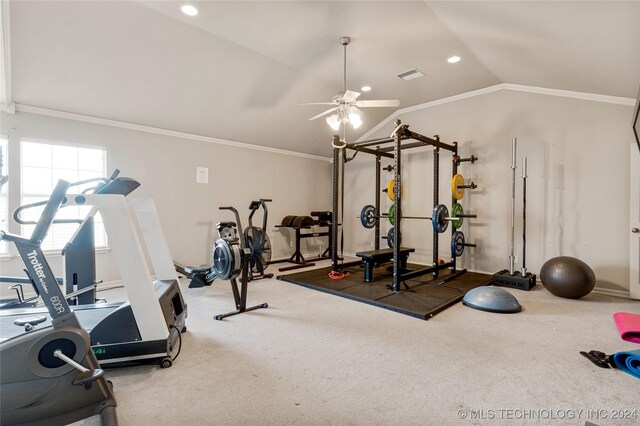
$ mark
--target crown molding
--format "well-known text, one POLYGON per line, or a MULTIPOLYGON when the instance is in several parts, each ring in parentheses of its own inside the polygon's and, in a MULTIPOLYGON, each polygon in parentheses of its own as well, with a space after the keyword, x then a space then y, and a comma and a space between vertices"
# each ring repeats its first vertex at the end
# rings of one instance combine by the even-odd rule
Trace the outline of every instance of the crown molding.
POLYGON ((589 101, 607 103, 628 106, 635 106, 635 99, 631 98, 613 96, 591 93, 547 88, 514 84, 504 83, 503 85, 505 90, 515 91, 539 94, 569 98, 589 101))
POLYGON ((430 108, 441 105, 498 91, 505 90, 530 93, 589 101, 606 103, 627 106, 634 106, 636 101, 632 98, 620 97, 590 93, 522 85, 507 83, 501 83, 495 85, 451 96, 432 101, 396 110, 390 115, 357 139, 356 142, 364 141, 368 139, 385 125, 397 117, 407 113, 430 108))
POLYGON ((198 141, 259 151, 329 162, 331 158, 294 151, 228 140, 206 136, 142 125, 97 117, 32 106, 16 103, 15 106, 15 111, 71 120, 87 123, 108 126, 178 138, 198 141))

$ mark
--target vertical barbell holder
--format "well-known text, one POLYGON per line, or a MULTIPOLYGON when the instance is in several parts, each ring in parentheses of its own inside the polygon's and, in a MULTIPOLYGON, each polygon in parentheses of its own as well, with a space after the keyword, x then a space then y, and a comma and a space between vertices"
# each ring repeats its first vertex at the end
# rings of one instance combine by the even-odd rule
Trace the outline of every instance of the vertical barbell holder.
POLYGON ((401 145, 403 128, 401 126, 402 122, 398 119, 396 123, 394 150, 394 215, 396 219, 393 229, 393 241, 395 242, 393 246, 393 278, 392 287, 393 291, 399 291, 400 287, 400 271, 399 258, 400 254, 401 214, 399 214, 401 211, 401 179, 402 181, 401 164, 402 147, 401 145))
POLYGON ((515 266, 514 245, 515 219, 516 187, 516 149, 517 139, 515 136, 512 140, 512 163, 511 167, 512 171, 512 201, 511 224, 511 240, 510 245, 509 268, 509 273, 512 277, 514 274, 515 266))
POLYGON ((524 278, 527 274, 526 265, 526 191, 527 169, 527 157, 523 157, 522 167, 523 189, 523 238, 522 257, 522 261, 521 274, 524 278))
MULTIPOLYGON (((381 181, 380 183, 381 175, 381 161, 380 148, 379 145, 376 149, 376 179, 375 186, 376 184, 375 193, 375 207, 377 213, 380 209, 380 199, 381 181)), ((380 224, 378 220, 375 225, 375 232, 374 249, 379 251, 380 247, 380 224)))

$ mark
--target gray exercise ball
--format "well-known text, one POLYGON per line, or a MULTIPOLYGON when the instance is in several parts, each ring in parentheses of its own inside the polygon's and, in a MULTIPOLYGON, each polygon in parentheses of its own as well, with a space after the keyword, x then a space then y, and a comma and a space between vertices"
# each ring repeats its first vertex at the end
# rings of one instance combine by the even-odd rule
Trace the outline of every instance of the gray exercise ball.
POLYGON ((550 259, 544 263, 540 271, 540 279, 545 288, 554 295, 566 298, 580 298, 590 293, 593 289, 595 285, 595 275, 591 267, 582 261, 576 258, 567 256, 561 256, 550 259))

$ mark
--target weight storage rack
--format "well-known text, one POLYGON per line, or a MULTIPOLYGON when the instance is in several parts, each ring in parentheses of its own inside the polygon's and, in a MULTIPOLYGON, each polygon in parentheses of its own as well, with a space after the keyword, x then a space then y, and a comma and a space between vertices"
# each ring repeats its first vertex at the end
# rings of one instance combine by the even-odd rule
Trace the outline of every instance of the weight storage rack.
MULTIPOLYGON (((450 144, 442 142, 438 136, 428 137, 412 131, 398 120, 394 132, 390 137, 344 144, 337 135, 333 138, 332 215, 336 222, 340 211, 341 187, 344 164, 361 152, 374 156, 376 161, 375 196, 375 206, 365 206, 360 216, 362 224, 367 228, 375 228, 375 250, 358 253, 361 260, 342 263, 338 253, 338 243, 331 246, 331 266, 292 274, 277 276, 280 280, 386 309, 425 320, 458 302, 471 289, 491 282, 491 275, 458 270, 456 262, 458 248, 476 245, 465 243, 462 236, 460 243, 455 237, 455 226, 451 226, 451 254, 448 262, 439 259, 439 234, 447 231, 446 221, 476 216, 463 214, 459 204, 453 217, 446 217, 448 213, 446 206, 439 203, 440 173, 440 150, 451 152, 452 174, 452 207, 463 196, 465 188, 475 189, 475 184, 465 185, 462 176, 458 174, 458 166, 463 162, 474 162, 477 157, 459 158, 457 141, 450 144), (409 149, 427 147, 433 148, 433 201, 434 209, 432 217, 401 215, 402 195, 402 152, 409 149), (401 226, 405 219, 429 219, 427 223, 433 229, 433 263, 427 266, 410 263, 407 258, 413 249, 401 246, 401 226), (383 169, 393 173, 393 184, 387 185, 387 194, 394 203, 388 215, 380 214, 382 158, 392 160, 393 164, 383 169), (389 218, 394 226, 390 236, 393 243, 392 248, 381 249, 380 244, 381 237, 380 224, 382 218, 389 218), (393 267, 384 263, 393 259, 393 267), (354 152, 350 158, 347 154, 349 150, 354 152)), ((331 241, 338 241, 338 225, 331 229, 331 241)))
MULTIPOLYGON (((338 201, 340 197, 339 178, 339 165, 343 160, 341 151, 351 150, 373 155, 376 159, 375 204, 376 211, 380 213, 381 173, 381 158, 393 159, 394 188, 394 207, 393 214, 395 219, 393 231, 393 241, 400 241, 402 218, 401 212, 402 198, 401 189, 402 181, 402 170, 401 155, 403 151, 414 148, 433 147, 433 206, 439 205, 439 170, 440 150, 452 152, 452 157, 459 161, 452 161, 452 178, 457 174, 458 165, 460 161, 471 161, 471 159, 458 159, 458 143, 447 144, 441 141, 438 135, 431 138, 412 131, 407 124, 403 124, 397 119, 395 133, 390 137, 348 144, 343 148, 333 148, 333 214, 335 218, 339 209, 338 201)), ((440 271, 450 268, 453 274, 457 270, 456 257, 452 256, 448 262, 439 263, 439 233, 433 231, 433 264, 428 267, 404 273, 400 263, 400 244, 393 244, 393 275, 392 288, 395 292, 400 290, 400 285, 403 281, 431 273, 435 279, 439 276, 440 271)), ((361 261, 342 263, 338 263, 337 245, 333 245, 331 254, 333 270, 338 271, 346 267, 357 265, 361 261)), ((375 250, 380 250, 380 221, 376 221, 375 228, 375 250)), ((338 240, 337 227, 333 227, 333 241, 338 240)), ((339 136, 334 136, 334 145, 339 145, 339 136)), ((452 196, 452 205, 458 201, 452 196)), ((452 237, 455 230, 451 227, 452 237)))

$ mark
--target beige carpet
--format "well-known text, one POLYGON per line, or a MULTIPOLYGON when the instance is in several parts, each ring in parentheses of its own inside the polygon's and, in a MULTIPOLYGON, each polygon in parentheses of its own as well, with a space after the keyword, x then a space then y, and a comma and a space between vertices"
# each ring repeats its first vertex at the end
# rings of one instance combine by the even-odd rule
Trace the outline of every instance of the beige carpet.
POLYGON ((640 381, 622 372, 597 368, 577 352, 596 348, 607 353, 640 347, 620 340, 611 317, 615 311, 640 312, 640 302, 593 294, 577 301, 554 297, 539 285, 533 292, 513 291, 524 307, 524 312, 508 315, 485 313, 456 304, 427 322, 378 308, 272 279, 250 284, 249 303, 269 302, 269 308, 215 322, 211 316, 230 310, 233 304, 229 283, 216 281, 212 287, 199 289, 183 287, 189 310, 188 332, 183 335, 183 348, 173 367, 142 366, 109 370, 108 375, 115 385, 119 419, 123 425, 231 425, 248 424, 281 425, 310 425, 503 424, 584 424, 587 420, 597 424, 639 424, 640 420, 610 420, 616 409, 639 409, 640 381))

